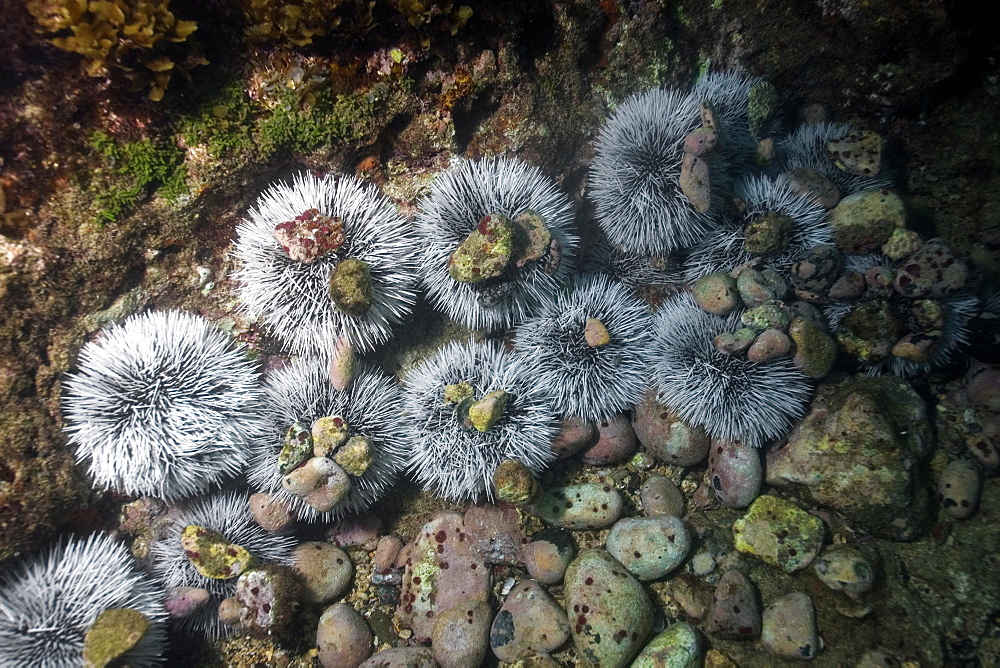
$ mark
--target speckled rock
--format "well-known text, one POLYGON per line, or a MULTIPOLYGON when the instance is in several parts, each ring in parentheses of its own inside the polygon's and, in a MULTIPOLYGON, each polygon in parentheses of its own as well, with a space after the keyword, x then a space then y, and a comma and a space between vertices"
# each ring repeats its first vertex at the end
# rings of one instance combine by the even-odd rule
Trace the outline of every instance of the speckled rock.
POLYGON ((367 660, 360 664, 359 668, 438 668, 438 664, 430 648, 424 647, 397 647, 381 651, 373 655, 367 660))
POLYGON ((751 268, 744 268, 737 271, 737 288, 744 305, 749 308, 771 300, 780 300, 788 293, 788 285, 783 277, 777 272, 771 269, 759 270, 751 268))
POLYGON ((825 531, 823 522, 790 502, 766 493, 756 499, 743 517, 736 520, 733 525, 735 547, 741 552, 752 555, 767 563, 777 566, 790 573, 807 567, 817 555, 822 545, 825 531))
POLYGON ((758 496, 763 478, 763 470, 759 449, 737 442, 713 440, 710 452, 707 476, 715 495, 724 506, 731 508, 745 508, 758 496))
POLYGON ((507 596, 492 625, 489 638, 490 646, 497 658, 510 664, 534 653, 551 653, 568 640, 570 635, 569 623, 566 613, 555 599, 538 583, 532 580, 526 580, 515 586, 507 596))
POLYGON ((283 477, 281 483, 283 488, 291 494, 300 497, 309 505, 319 512, 329 512, 347 495, 352 487, 347 473, 335 462, 325 457, 312 457, 304 464, 283 477))
POLYGON ((765 648, 774 656, 788 661, 802 661, 814 659, 822 648, 816 627, 815 612, 811 600, 807 594, 799 592, 793 592, 776 600, 763 611, 761 641, 765 648))
POLYGON ((611 529, 606 539, 606 548, 609 554, 615 558, 640 580, 653 580, 668 574, 680 565, 686 557, 691 545, 689 533, 681 520, 675 516, 664 515, 652 517, 633 517, 620 519, 611 529))
POLYGON ((436 514, 422 528, 414 540, 404 548, 399 557, 405 566, 400 599, 396 609, 396 617, 401 627, 412 629, 415 642, 427 642, 432 636, 435 614, 462 604, 475 601, 488 602, 491 583, 490 570, 484 560, 473 548, 466 532, 463 515, 455 512, 443 511, 436 514))
POLYGON ((180 543, 185 555, 200 575, 212 579, 230 579, 238 576, 247 570, 253 561, 253 556, 243 547, 232 543, 222 534, 212 529, 195 525, 187 525, 180 535, 180 543))
POLYGON ((824 550, 814 564, 814 570, 817 576, 831 590, 843 592, 853 599, 857 599, 874 587, 876 570, 874 564, 862 553, 858 549, 845 544, 831 546, 824 550))
POLYGON ((592 483, 583 483, 561 487, 555 487, 544 491, 541 499, 531 507, 532 512, 548 523, 561 528, 575 530, 607 528, 616 522, 621 515, 624 502, 619 492, 611 486, 592 483))
POLYGON ((800 167, 785 173, 781 176, 790 186, 795 193, 805 195, 812 195, 817 199, 822 207, 829 210, 836 206, 842 197, 839 190, 829 179, 816 169, 809 167, 800 167))
POLYGON ((742 305, 736 280, 727 273, 717 272, 698 278, 691 287, 691 293, 699 307, 708 312, 717 315, 727 315, 742 305))
POLYGON ((629 574, 623 566, 602 549, 584 550, 569 566, 564 587, 565 602, 572 636, 581 665, 590 668, 623 668, 640 651, 652 626, 653 608, 648 596, 640 583, 629 574))
POLYGON ((901 261, 894 282, 894 288, 901 295, 911 298, 941 298, 955 293, 962 289, 968 278, 968 267, 941 239, 933 239, 926 242, 918 251, 901 261))
POLYGON ((550 529, 541 530, 533 535, 530 542, 523 548, 525 566, 530 576, 534 579, 544 584, 556 584, 562 581, 566 570, 576 553, 572 538, 569 533, 561 529, 550 529))
POLYGON ((953 459, 940 475, 938 482, 938 499, 941 506, 949 515, 957 519, 965 519, 972 515, 977 508, 982 487, 981 476, 974 464, 962 459, 953 459))
POLYGON ((317 630, 318 657, 324 668, 355 668, 363 664, 372 654, 373 635, 364 618, 350 604, 338 603, 325 609, 320 617, 317 630))
POLYGON ((356 546, 366 546, 366 549, 374 549, 382 529, 382 522, 379 516, 372 512, 368 512, 360 514, 353 514, 334 522, 330 524, 326 533, 327 540, 338 547, 344 548, 356 546))
MULTIPOLYGON (((87 666, 103 667, 110 664, 137 645, 150 629, 150 622, 140 611, 126 608, 110 608, 101 612, 87 630, 84 636, 82 656, 87 666)), ((13 661, 10 665, 16 665, 13 661)))
POLYGON ((654 637, 646 646, 631 664, 631 668, 701 668, 701 655, 703 651, 701 637, 696 628, 684 622, 676 622, 654 637))
POLYGON ((895 227, 905 227, 905 210, 902 201, 896 193, 888 189, 871 189, 861 191, 843 198, 828 214, 827 221, 832 225, 836 246, 843 252, 849 254, 865 254, 877 251, 889 239, 895 227))
POLYGON ((582 451, 581 456, 582 461, 591 465, 602 466, 620 463, 628 459, 636 449, 638 442, 636 435, 627 416, 619 415, 601 421, 597 424, 598 436, 596 443, 582 451))
POLYGON ((268 493, 261 492, 253 494, 249 497, 249 510, 254 519, 261 528, 273 532, 279 531, 290 525, 294 518, 288 506, 275 495, 268 493))
POLYGON ((660 475, 650 475, 640 489, 640 499, 644 510, 648 516, 668 515, 678 517, 682 517, 685 511, 686 503, 682 492, 670 479, 660 475))
POLYGON ((519 505, 523 505, 536 501, 541 492, 541 486, 528 467, 517 459, 503 459, 493 472, 492 480, 496 501, 519 505))
POLYGON ((164 606, 171 617, 177 619, 184 619, 203 607, 209 600, 211 596, 207 590, 194 587, 175 587, 167 590, 164 602, 164 606))
POLYGON ((692 466, 701 462, 708 455, 710 440, 703 428, 689 426, 678 416, 648 394, 633 410, 632 424, 638 439, 645 450, 662 462, 676 466, 692 466))
POLYGON ((793 364, 806 376, 813 379, 820 379, 826 376, 831 370, 836 359, 837 351, 837 345, 833 338, 829 336, 824 329, 812 321, 803 317, 796 317, 790 323, 788 333, 795 345, 795 350, 792 357, 793 364))
POLYGON ((515 565, 523 562, 522 545, 528 542, 521 529, 517 510, 513 507, 490 504, 481 504, 469 508, 464 515, 464 524, 467 537, 475 551, 479 553, 488 564, 498 564, 515 565))
POLYGON ((481 665, 489 647, 490 637, 490 623, 493 617, 493 611, 487 603, 482 601, 474 601, 460 604, 441 613, 437 617, 433 627, 431 648, 435 658, 442 668, 462 668, 481 665))
POLYGON ((292 619, 299 602, 302 587, 299 579, 294 570, 289 567, 269 564, 261 568, 248 571, 242 574, 236 582, 235 597, 239 605, 239 628, 252 635, 264 636, 282 633, 292 619))
POLYGON ((328 603, 342 594, 350 584, 354 570, 350 557, 341 549, 329 543, 312 541, 300 544, 293 552, 293 567, 303 578, 305 600, 312 603, 328 603))
POLYGON ((810 501, 836 510, 861 529, 891 539, 902 539, 913 535, 927 520, 928 495, 923 490, 919 465, 933 443, 929 419, 923 401, 905 380, 889 376, 878 378, 855 376, 837 383, 821 384, 808 414, 791 432, 786 442, 768 449, 766 460, 766 481, 777 488, 801 495, 810 501))
POLYGON ((878 133, 866 130, 855 130, 843 137, 832 139, 827 143, 826 148, 827 155, 842 172, 855 176, 874 177, 878 175, 882 166, 883 152, 885 141, 878 133))
POLYGON ((782 331, 775 329, 766 329, 757 337, 748 349, 747 356, 751 362, 759 363, 786 356, 791 348, 791 339, 782 331))
POLYGON ((800 299, 811 300, 825 297, 829 289, 840 276, 844 267, 845 259, 842 253, 833 246, 827 245, 820 245, 809 249, 801 260, 792 266, 790 274, 790 280, 797 294, 800 299))
POLYGON ((562 459, 570 457, 585 448, 593 444, 597 437, 597 430, 594 425, 579 417, 569 417, 560 421, 558 431, 552 442, 551 448, 558 458, 562 459))
POLYGON ((715 590, 712 608, 704 624, 704 629, 707 633, 721 638, 741 640, 757 638, 761 631, 761 609, 756 588, 744 574, 735 570, 730 570, 722 575, 715 590))
POLYGON ((876 363, 890 355, 893 347, 902 335, 904 325, 896 308, 883 298, 877 298, 862 303, 849 312, 843 319, 835 335, 841 349, 848 355, 859 361, 867 363, 876 363))

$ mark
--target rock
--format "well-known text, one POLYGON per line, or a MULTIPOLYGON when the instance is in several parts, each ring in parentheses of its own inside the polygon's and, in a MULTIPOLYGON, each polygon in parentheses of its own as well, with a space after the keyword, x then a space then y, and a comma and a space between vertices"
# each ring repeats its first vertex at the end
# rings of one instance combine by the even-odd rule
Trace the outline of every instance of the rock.
POLYGON ((957 293, 965 286, 969 273, 966 264, 940 239, 930 239, 920 249, 901 262, 893 284, 896 292, 911 299, 924 298, 938 299, 957 293))
POLYGON ((893 285, 896 275, 896 270, 890 267, 878 265, 868 269, 865 274, 866 283, 871 291, 882 296, 887 296, 893 289, 893 285))
POLYGON ((638 444, 637 438, 629 420, 625 415, 618 415, 603 420, 597 424, 598 438, 594 444, 582 452, 581 459, 584 463, 597 466, 616 464, 627 460, 635 450, 638 444))
POLYGON ((833 338, 828 335, 825 330, 812 321, 802 317, 794 317, 790 324, 788 332, 789 336, 795 345, 795 349, 792 360, 796 368, 809 378, 820 379, 826 376, 831 371, 837 355, 837 345, 833 338))
POLYGON ((472 403, 468 409, 468 418, 473 427, 480 432, 485 432, 492 428, 503 415, 507 404, 507 393, 503 390, 496 390, 487 394, 479 400, 472 403))
POLYGON ((833 208, 840 202, 841 194, 839 190, 829 179, 816 169, 809 167, 800 167, 784 173, 782 177, 796 194, 815 197, 823 208, 828 210, 833 208))
POLYGON ((881 252, 894 261, 898 261, 916 252, 923 245, 924 241, 922 237, 915 231, 901 227, 895 227, 889 238, 881 247, 881 252))
POLYGON ((448 263, 449 275, 456 281, 466 283, 475 283, 500 276, 511 263, 514 251, 516 228, 510 219, 502 214, 493 213, 485 216, 480 220, 477 226, 450 256, 448 263))
POLYGON ((922 332, 916 332, 907 334, 900 338, 893 346, 891 350, 891 354, 896 357, 920 364, 927 362, 932 352, 940 337, 936 335, 932 335, 922 332))
POLYGON ((345 548, 356 546, 363 546, 367 549, 374 549, 382 529, 382 521, 377 515, 370 511, 362 514, 352 514, 330 524, 326 533, 327 540, 338 547, 345 548))
POLYGON ((221 622, 232 627, 237 627, 240 622, 240 616, 241 606, 235 596, 224 598, 219 604, 217 613, 221 622))
POLYGON ((585 323, 583 335, 584 339, 588 346, 596 348, 604 346, 611 342, 611 336, 605 325, 599 320, 595 318, 588 318, 585 323))
POLYGON ((740 317, 741 324, 757 332, 762 332, 768 329, 787 330, 791 319, 790 309, 782 302, 775 300, 760 304, 744 311, 740 317))
POLYGON ((630 668, 701 668, 702 641, 696 628, 684 622, 675 622, 651 640, 632 663, 630 668))
POLYGON ((517 565, 523 562, 522 545, 527 542, 520 527, 518 511, 512 507, 489 504, 481 504, 469 508, 464 515, 464 524, 467 540, 475 551, 489 564, 517 565))
POLYGON ((348 589, 354 572, 353 564, 347 553, 330 543, 310 541, 300 544, 292 553, 292 566, 302 576, 305 600, 310 603, 328 603, 338 597, 348 589))
POLYGON ((974 513, 978 504, 982 486, 980 473, 973 464, 965 460, 957 459, 951 461, 940 475, 938 483, 938 499, 941 506, 949 515, 957 519, 966 519, 974 513))
POLYGON ((361 664, 358 668, 438 668, 438 665, 430 648, 422 647, 397 647, 380 651, 361 664))
POLYGON ((167 590, 164 602, 164 606, 171 617, 175 619, 182 619, 188 617, 205 606, 211 597, 210 593, 203 588, 189 587, 175 587, 167 590))
POLYGON ((830 140, 826 147, 827 154, 837 167, 847 174, 866 177, 874 177, 878 175, 881 169, 884 140, 880 135, 874 132, 863 130, 856 130, 844 137, 830 140))
POLYGON ((513 221, 519 233, 516 240, 517 256, 514 265, 521 267, 529 263, 543 258, 548 254, 552 240, 551 232, 546 225, 543 218, 535 211, 528 209, 517 216, 513 221))
POLYGON ((278 635, 285 629, 295 613, 301 591, 301 584, 293 569, 283 566, 268 565, 262 568, 248 571, 242 574, 236 582, 235 597, 239 605, 239 627, 246 632, 257 636, 278 635))
POLYGON ((751 134, 756 136, 762 134, 768 121, 772 119, 780 104, 780 98, 777 88, 771 83, 767 81, 759 81, 750 87, 748 94, 748 123, 751 134))
POLYGON ((716 336, 713 340, 713 344, 716 349, 726 355, 735 356, 741 355, 751 347, 757 338, 757 332, 749 328, 741 328, 733 332, 724 332, 716 336))
POLYGON ((350 437, 346 443, 336 452, 333 459, 345 472, 352 476, 359 477, 363 475, 374 461, 375 451, 373 442, 366 436, 358 434, 350 437))
POLYGON ((859 272, 854 270, 845 272, 834 283, 830 288, 828 294, 831 299, 844 301, 860 298, 864 293, 867 286, 865 276, 859 272))
POLYGON ((490 644, 490 624, 494 614, 488 603, 481 601, 473 601, 460 604, 443 612, 437 616, 433 627, 431 648, 435 658, 442 668, 462 668, 481 665, 490 644))
POLYGON ((366 314, 371 306, 374 298, 373 282, 370 268, 367 263, 359 259, 347 258, 337 263, 330 273, 328 286, 330 298, 336 308, 345 314, 356 317, 360 317, 366 314))
POLYGON ((503 459, 494 471, 492 480, 495 496, 498 501, 519 505, 529 504, 537 500, 541 493, 541 486, 526 465, 516 459, 503 459))
POLYGON ((302 424, 295 422, 288 429, 281 449, 277 458, 277 467, 280 474, 284 475, 296 468, 312 456, 313 444, 311 434, 302 424))
POLYGON ((423 526, 413 542, 405 547, 399 557, 405 566, 400 600, 395 611, 400 627, 412 629, 415 642, 427 642, 431 637, 436 614, 460 605, 476 601, 488 602, 491 583, 490 570, 484 560, 473 548, 467 537, 463 515, 454 512, 442 511, 437 513, 423 526))
POLYGON ((597 437, 597 430, 595 426, 582 418, 573 416, 560 421, 559 430, 552 442, 552 450, 559 459, 564 459, 593 444, 597 437))
POLYGON ((858 361, 866 363, 876 363, 887 357, 903 333, 903 324, 896 309, 885 299, 879 298, 862 303, 845 316, 835 336, 843 351, 858 361))
MULTIPOLYGON (((357 371, 357 360, 354 348, 345 336, 338 336, 334 342, 328 369, 328 375, 332 386, 339 391, 344 391, 353 379, 357 371)), ((325 453, 314 453, 318 456, 325 453)))
POLYGON ((851 523, 865 531, 896 540, 912 535, 927 521, 927 499, 922 486, 919 465, 931 447, 933 434, 923 401, 906 381, 890 376, 875 378, 857 376, 841 382, 821 384, 808 414, 791 432, 785 444, 768 449, 765 469, 767 483, 843 514, 851 523))
POLYGON ((841 275, 843 270, 845 259, 842 253, 833 246, 825 245, 820 245, 809 249, 801 260, 792 266, 790 280, 800 298, 808 300, 825 297, 829 289, 841 275))
POLYGON ((687 153, 683 155, 678 183, 680 189, 695 210, 700 213, 706 213, 711 205, 711 192, 709 167, 706 162, 693 154, 687 153))
POLYGON ((670 479, 660 475, 650 475, 640 489, 640 500, 643 508, 648 516, 668 515, 681 518, 685 513, 686 503, 682 492, 670 479))
POLYGON ((576 530, 608 528, 618 520, 622 513, 624 502, 619 492, 611 486, 592 483, 583 483, 544 490, 542 498, 531 507, 531 512, 550 524, 565 529, 576 530))
POLYGON ((202 576, 212 579, 229 579, 237 577, 249 568, 253 560, 252 555, 243 547, 233 544, 223 535, 215 530, 195 525, 187 525, 180 535, 181 546, 190 562, 202 576))
POLYGON ((604 550, 592 549, 583 551, 569 566, 564 587, 565 603, 570 622, 570 629, 580 664, 589 668, 623 668, 639 652, 652 627, 653 607, 643 587, 616 561, 604 550))
POLYGON ((788 285, 784 278, 777 272, 771 269, 758 270, 751 268, 745 268, 738 271, 736 282, 740 297, 745 306, 750 308, 772 300, 782 300, 788 291, 788 285))
POLYGON ((704 628, 707 633, 722 638, 740 640, 757 638, 761 631, 761 611, 756 588, 744 574, 735 570, 730 570, 722 575, 715 590, 713 606, 705 623, 704 628))
POLYGON ((744 229, 745 238, 744 243, 744 249, 750 254, 756 256, 769 256, 781 253, 787 249, 795 223, 793 219, 786 215, 773 211, 769 211, 762 216, 748 223, 744 229))
POLYGON ((763 477, 763 470, 760 454, 757 449, 738 442, 717 441, 713 439, 709 457, 708 478, 717 498, 728 508, 745 508, 756 498, 759 493, 763 477))
POLYGON ((511 590, 493 622, 489 636, 490 646, 497 658, 506 663, 510 663, 527 658, 534 653, 549 653, 557 649, 569 639, 570 631, 566 613, 559 604, 543 587, 533 580, 525 580, 511 590))
POLYGON ((675 516, 664 515, 651 517, 630 517, 619 520, 611 529, 606 539, 606 548, 609 554, 616 559, 640 580, 647 581, 662 577, 677 568, 687 556, 691 543, 689 533, 681 520, 675 516))
MULTIPOLYGON (((99 613, 84 635, 82 657, 87 666, 102 667, 107 666, 135 647, 143 639, 150 629, 150 622, 143 614, 136 610, 124 608, 109 608, 99 613)), ((55 661, 56 655, 50 657, 55 661)))
POLYGON ((291 494, 299 497, 318 512, 329 512, 350 492, 351 483, 347 473, 335 462, 325 457, 313 457, 304 464, 282 478, 282 487, 291 494))
POLYGON ((691 285, 691 293, 699 307, 708 312, 717 315, 727 315, 741 306, 740 294, 737 288, 737 281, 727 273, 717 272, 699 278, 691 285))
POLYGON ((395 565, 397 557, 402 549, 403 545, 402 541, 397 537, 393 535, 387 535, 379 538, 373 559, 373 564, 376 569, 386 569, 391 568, 395 565))
POLYGON ((849 545, 843 544, 827 547, 813 565, 817 577, 831 590, 843 592, 851 598, 856 600, 873 588, 875 584, 875 568, 871 561, 857 549, 849 545))
POLYGON ((701 462, 708 454, 711 440, 701 426, 692 427, 683 422, 681 418, 649 394, 633 410, 632 424, 636 435, 646 451, 664 463, 676 466, 692 466, 701 462))
POLYGON ((816 629, 815 612, 811 601, 807 594, 795 591, 776 600, 763 611, 761 642, 772 655, 785 660, 811 660, 820 652, 822 645, 816 629))
POLYGON ((790 502, 765 493, 756 499, 743 517, 736 520, 733 525, 735 546, 738 551, 757 557, 766 563, 778 566, 789 573, 805 568, 814 560, 822 545, 825 532, 823 522, 790 502))
POLYGON ((945 318, 948 308, 945 303, 937 300, 925 299, 920 299, 912 302, 910 309, 910 313, 918 328, 924 331, 928 332, 941 329, 945 323, 945 318))
POLYGON ((294 518, 288 505, 273 494, 261 492, 253 494, 249 497, 249 510, 254 519, 261 528, 271 532, 277 532, 283 530, 291 524, 294 518))
POLYGON ((316 636, 319 660, 324 668, 355 668, 361 665, 381 665, 388 666, 394 664, 372 664, 366 661, 372 654, 373 635, 364 618, 350 605, 343 603, 337 603, 325 609, 319 619, 316 636))
POLYGON ((715 649, 709 648, 705 654, 704 662, 702 668, 739 668, 738 664, 721 652, 715 649))
POLYGON ((345 241, 345 237, 342 220, 338 217, 325 216, 316 209, 310 208, 292 220, 280 223, 274 229, 273 234, 275 239, 292 260, 304 263, 310 263, 322 256, 339 249, 345 241))
POLYGON ((993 413, 1000 413, 1000 364, 979 362, 972 365, 966 375, 965 393, 972 405, 982 408, 993 413))
POLYGON ((549 528, 535 533, 528 544, 523 548, 525 565, 530 577, 544 584, 557 584, 563 580, 566 570, 576 553, 572 538, 569 533, 561 529, 555 529, 549 528))
POLYGON ((747 351, 748 359, 752 362, 758 363, 780 358, 786 356, 791 348, 791 339, 782 331, 775 329, 766 329, 757 337, 747 351))
POLYGON ((314 421, 311 428, 313 450, 312 454, 317 457, 329 457, 348 441, 351 433, 350 426, 345 418, 339 415, 321 417, 314 421))
POLYGON ((683 152, 699 157, 713 150, 718 142, 719 135, 715 130, 705 127, 699 127, 694 130, 684 137, 683 152))

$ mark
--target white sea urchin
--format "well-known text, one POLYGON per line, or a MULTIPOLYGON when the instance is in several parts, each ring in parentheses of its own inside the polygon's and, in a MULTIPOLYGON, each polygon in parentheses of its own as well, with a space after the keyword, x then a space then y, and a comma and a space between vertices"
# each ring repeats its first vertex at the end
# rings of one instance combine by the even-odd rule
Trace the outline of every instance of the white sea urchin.
POLYGON ((148 666, 162 663, 166 638, 167 613, 162 604, 163 592, 152 579, 136 570, 127 546, 106 534, 95 534, 85 538, 68 538, 38 553, 25 556, 11 564, 0 575, 0 665, 46 668, 74 668, 83 664, 82 654, 86 632, 102 612, 109 609, 126 608, 142 613, 151 626, 135 647, 122 656, 123 662, 133 666, 148 666))
POLYGON ((76 449, 77 459, 88 463, 90 473, 99 487, 130 495, 148 495, 173 500, 208 490, 244 470, 248 442, 264 427, 259 415, 260 393, 256 369, 230 338, 200 317, 180 312, 149 312, 128 318, 123 325, 111 327, 81 349, 79 370, 68 376, 64 383, 63 408, 70 442, 76 449))

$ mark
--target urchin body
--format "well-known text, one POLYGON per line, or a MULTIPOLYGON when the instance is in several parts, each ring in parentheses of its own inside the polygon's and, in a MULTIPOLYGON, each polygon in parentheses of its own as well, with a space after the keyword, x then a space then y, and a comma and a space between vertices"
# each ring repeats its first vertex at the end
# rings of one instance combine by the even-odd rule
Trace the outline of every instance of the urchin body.
POLYGON ((578 239, 572 231, 573 213, 571 202, 538 168, 513 158, 499 158, 465 162, 439 175, 435 180, 428 195, 421 200, 414 222, 422 243, 421 270, 423 283, 434 306, 454 320, 474 329, 495 329, 512 326, 533 315, 572 273, 578 239), (498 213, 513 219, 530 210, 541 216, 556 245, 546 258, 510 267, 497 279, 478 284, 458 282, 449 274, 449 258, 485 216, 498 213))
POLYGON ((234 594, 237 578, 213 579, 200 574, 185 553, 180 540, 185 527, 189 525, 201 526, 222 534, 229 542, 245 549, 257 560, 280 564, 289 564, 296 540, 283 533, 270 533, 259 527, 250 514, 248 493, 231 490, 218 492, 191 500, 176 511, 164 536, 151 545, 152 571, 166 590, 178 587, 196 587, 206 589, 210 595, 208 602, 199 610, 177 622, 181 628, 201 633, 214 640, 232 634, 232 629, 221 622, 218 616, 218 603, 234 594))
POLYGON ((0 665, 48 668, 69 668, 81 665, 86 632, 103 611, 113 608, 127 608, 141 613, 151 625, 137 645, 123 656, 123 661, 132 667, 162 664, 166 639, 166 612, 162 604, 163 592, 152 579, 136 570, 128 550, 124 544, 105 534, 95 534, 87 538, 70 538, 38 553, 25 556, 8 566, 0 578, 0 665))
POLYGON ((442 497, 458 501, 493 497, 492 475, 503 459, 516 459, 538 475, 552 459, 551 440, 556 431, 556 418, 545 390, 534 377, 530 361, 508 353, 498 344, 470 342, 466 344, 452 342, 410 371, 403 383, 404 409, 409 421, 409 442, 408 467, 418 484, 442 497), (445 387, 467 382, 476 392, 476 399, 498 390, 506 393, 506 410, 497 423, 484 432, 465 426, 458 407, 445 401, 445 387))
POLYGON ((417 274, 414 239, 406 223, 391 202, 373 187, 351 176, 317 176, 311 173, 300 173, 289 182, 278 182, 263 192, 245 220, 238 225, 234 252, 241 265, 236 274, 243 309, 252 317, 260 320, 271 334, 292 354, 310 354, 328 358, 338 337, 345 337, 363 353, 391 339, 393 326, 403 321, 411 312, 415 302, 417 274), (344 245, 308 263, 292 259, 275 237, 275 227, 296 219, 312 209, 343 224, 344 245), (362 314, 345 312, 330 298, 330 275, 337 265, 347 259, 363 261, 371 272, 371 304, 362 314))
POLYGON ((516 330, 515 349, 533 364, 535 382, 551 395, 555 410, 563 417, 578 416, 595 423, 629 409, 639 402, 648 382, 648 369, 653 350, 651 320, 647 307, 624 286, 605 276, 589 276, 578 281, 570 292, 562 294, 539 315, 520 325, 516 330), (603 327, 608 332, 607 343, 588 341, 585 331, 589 324, 593 328, 603 327))
POLYGON ((588 179, 589 196, 595 204, 598 222, 613 245, 646 255, 661 255, 693 245, 712 228, 712 219, 723 203, 722 189, 713 186, 726 180, 722 155, 710 152, 703 157, 708 167, 712 185, 711 206, 707 211, 699 212, 679 187, 685 137, 701 125, 700 100, 691 94, 665 89, 653 89, 630 96, 619 106, 601 129, 588 179))
POLYGON ((264 426, 258 415, 261 396, 255 367, 229 337, 198 316, 174 311, 142 313, 108 329, 81 349, 79 369, 64 382, 63 407, 69 441, 76 449, 77 459, 86 463, 97 486, 130 495, 147 495, 172 500, 198 494, 243 471, 248 443, 264 426))
POLYGON ((806 251, 818 245, 831 245, 833 241, 832 227, 826 220, 826 212, 812 196, 796 194, 786 182, 764 176, 743 180, 736 189, 736 195, 744 205, 739 214, 734 215, 724 224, 704 237, 689 253, 685 262, 685 275, 689 281, 714 272, 731 272, 739 266, 754 262, 761 268, 772 268, 787 278, 791 267, 806 251), (786 217, 791 224, 787 245, 779 251, 763 256, 752 255, 746 248, 746 226, 769 214, 776 214, 786 217))
POLYGON ((274 494, 282 502, 288 505, 300 520, 327 522, 368 507, 384 494, 395 482, 403 466, 406 428, 404 424, 399 391, 392 379, 378 370, 362 370, 344 391, 338 391, 333 387, 324 364, 313 359, 300 359, 268 375, 264 387, 266 398, 264 414, 268 427, 263 436, 254 443, 247 478, 256 489, 274 494), (289 427, 297 422, 309 428, 316 419, 330 416, 342 416, 353 432, 370 438, 374 450, 372 464, 359 476, 351 476, 351 488, 347 495, 329 512, 319 512, 300 498, 289 493, 281 485, 282 477, 275 463, 289 427))
POLYGON ((592 248, 590 259, 583 271, 587 273, 605 274, 634 290, 644 286, 664 286, 683 283, 684 279, 682 260, 675 254, 664 256, 651 256, 617 247, 604 238, 592 248))
POLYGON ((760 363, 751 362, 744 357, 730 356, 718 351, 713 344, 714 336, 741 328, 739 313, 724 317, 709 314, 698 307, 686 293, 667 302, 654 317, 656 336, 656 361, 653 373, 659 401, 673 410, 688 423, 702 426, 713 437, 720 440, 738 440, 748 445, 759 446, 786 435, 795 419, 803 414, 811 393, 811 386, 807 378, 797 370, 787 357, 760 363))

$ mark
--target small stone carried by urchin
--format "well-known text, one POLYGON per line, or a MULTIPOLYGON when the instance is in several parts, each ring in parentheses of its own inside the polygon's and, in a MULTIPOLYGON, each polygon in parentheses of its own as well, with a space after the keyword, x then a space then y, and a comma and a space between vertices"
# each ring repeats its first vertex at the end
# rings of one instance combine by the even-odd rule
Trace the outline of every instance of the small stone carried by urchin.
POLYGON ((442 347, 433 356, 414 367, 404 378, 402 391, 405 411, 408 421, 408 467, 417 482, 425 489, 445 498, 458 501, 494 497, 493 472, 504 459, 518 460, 537 476, 554 457, 550 445, 557 428, 557 421, 545 388, 535 376, 531 361, 505 351, 498 343, 464 343, 452 342, 442 347))
POLYGON ((236 231, 235 254, 241 265, 236 274, 239 296, 246 314, 261 321, 269 332, 292 354, 309 354, 328 358, 339 336, 344 337, 360 352, 367 352, 392 338, 392 329, 411 313, 415 302, 417 274, 414 237, 396 207, 373 186, 348 175, 319 176, 305 171, 288 182, 278 182, 263 192, 236 231))
POLYGON ((233 630, 219 619, 218 608, 221 601, 235 594, 237 578, 244 572, 263 563, 290 564, 295 539, 283 532, 267 532, 255 522, 249 511, 249 493, 230 490, 196 498, 179 507, 173 515, 164 536, 151 545, 152 571, 167 591, 182 587, 193 587, 206 590, 210 596, 207 602, 189 615, 175 620, 175 624, 185 629, 202 633, 212 640, 231 634, 233 630))
POLYGON ((604 124, 595 145, 595 154, 588 177, 588 193, 596 207, 596 219, 613 245, 646 255, 661 255, 693 245, 713 227, 713 218, 722 205, 728 180, 725 157, 719 149, 717 131, 711 127, 711 113, 702 114, 701 100, 692 94, 669 89, 653 89, 628 97, 604 124))
POLYGON ((747 445, 760 446, 786 435, 794 420, 803 414, 811 394, 811 382, 785 357, 755 364, 744 356, 728 355, 719 351, 712 341, 717 335, 739 329, 741 312, 737 311, 725 317, 710 314, 700 308, 689 294, 681 294, 665 303, 654 316, 655 344, 653 378, 660 402, 675 412, 687 423, 702 427, 717 440, 737 440, 747 445))
POLYGON ((590 276, 579 279, 572 289, 544 308, 541 314, 520 325, 516 331, 515 350, 532 362, 534 382, 550 394, 556 412, 563 417, 578 416, 594 424, 630 408, 639 402, 649 380, 648 373, 653 348, 651 318, 647 306, 632 294, 627 287, 605 276, 590 276))
POLYGON ((829 145, 856 134, 856 129, 845 123, 822 122, 802 125, 777 143, 775 165, 785 179, 804 184, 812 184, 813 189, 824 179, 835 188, 830 197, 831 208, 842 198, 860 191, 891 186, 893 181, 893 169, 884 165, 874 174, 852 173, 839 168, 829 151, 829 145), (817 179, 817 174, 823 178, 817 179))
POLYGON ((246 464, 248 443, 265 426, 259 415, 261 396, 256 368, 232 339, 203 318, 180 311, 149 312, 129 317, 122 325, 110 327, 81 349, 78 369, 64 381, 62 405, 70 444, 76 448, 76 459, 87 463, 96 486, 123 494, 177 500, 218 486, 221 481, 239 474, 246 464))
POLYGON ((376 501, 394 484, 403 466, 406 428, 404 424, 399 390, 391 378, 378 370, 362 369, 343 392, 334 387, 324 364, 318 360, 303 358, 269 374, 264 382, 265 406, 263 414, 269 428, 252 445, 248 480, 257 490, 275 495, 301 520, 327 522, 366 508, 376 501))
POLYGON ((9 565, 0 576, 0 665, 51 668, 74 668, 83 664, 85 658, 94 654, 96 637, 112 632, 112 643, 102 642, 102 657, 112 653, 114 658, 129 666, 151 666, 162 664, 166 643, 166 611, 162 604, 163 590, 150 578, 136 569, 127 547, 107 534, 95 534, 85 538, 69 538, 37 553, 24 556, 9 565), (130 633, 113 633, 117 627, 105 612, 128 611, 130 633))
POLYGON ((578 239, 572 231, 574 213, 569 199, 538 168, 515 159, 504 157, 464 162, 436 177, 429 194, 421 200, 414 222, 422 243, 421 268, 423 283, 434 306, 456 321, 474 329, 495 329, 512 326, 533 314, 572 273, 578 239))

